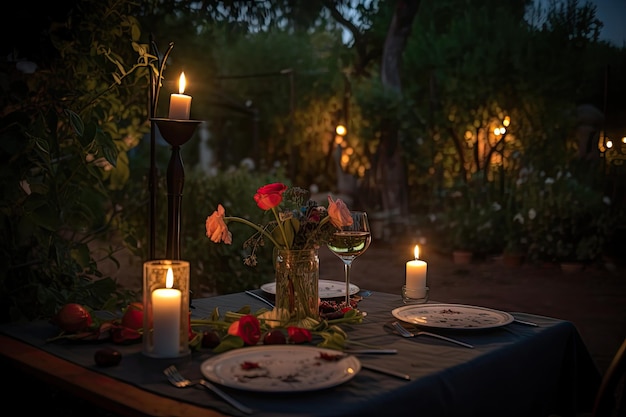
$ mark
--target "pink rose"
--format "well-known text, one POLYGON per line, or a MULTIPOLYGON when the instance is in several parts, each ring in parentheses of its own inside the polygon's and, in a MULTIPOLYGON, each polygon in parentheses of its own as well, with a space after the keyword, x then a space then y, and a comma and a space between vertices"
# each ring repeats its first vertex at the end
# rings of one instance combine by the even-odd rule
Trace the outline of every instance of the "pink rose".
POLYGON ((328 210, 328 214, 331 222, 335 227, 340 228, 347 226, 351 226, 353 224, 353 220, 350 211, 344 202, 340 199, 333 201, 332 197, 328 196, 329 205, 328 210))
POLYGON ((256 195, 255 193, 254 199, 259 207, 263 210, 268 210, 273 208, 279 205, 282 201, 282 194, 286 191, 288 187, 281 183, 272 183, 264 186, 258 189, 256 195))
POLYGON ((221 204, 219 204, 218 209, 211 214, 206 220, 206 234, 213 242, 218 243, 222 241, 227 244, 232 244, 232 235, 224 221, 225 210, 221 204))

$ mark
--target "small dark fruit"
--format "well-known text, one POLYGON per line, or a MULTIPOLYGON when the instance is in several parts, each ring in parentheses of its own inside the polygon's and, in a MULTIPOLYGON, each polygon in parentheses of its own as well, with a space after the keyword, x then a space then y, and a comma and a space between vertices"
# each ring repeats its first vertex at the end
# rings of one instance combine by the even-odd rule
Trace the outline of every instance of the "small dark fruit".
POLYGON ((118 365, 121 361, 123 355, 118 351, 112 348, 104 348, 96 351, 94 355, 94 359, 96 364, 101 367, 110 367, 118 365))
POLYGON ((201 343, 203 348, 212 348, 210 349, 217 347, 220 343, 221 341, 219 336, 216 331, 210 330, 208 330, 203 332, 202 341, 201 343))
POLYGON ((284 344, 287 342, 285 334, 280 330, 276 329, 267 332, 264 336, 263 340, 263 344, 269 345, 284 344))

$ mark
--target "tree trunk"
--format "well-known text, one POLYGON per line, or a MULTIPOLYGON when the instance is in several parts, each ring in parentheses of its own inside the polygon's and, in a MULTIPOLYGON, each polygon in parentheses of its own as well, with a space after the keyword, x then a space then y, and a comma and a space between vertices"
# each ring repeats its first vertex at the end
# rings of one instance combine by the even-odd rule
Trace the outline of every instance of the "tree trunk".
MULTIPOLYGON (((394 120, 384 121, 381 127, 381 139, 377 153, 375 171, 375 180, 380 191, 383 210, 395 222, 406 223, 408 219, 408 187, 406 169, 401 145, 402 133, 399 129, 398 123, 394 120)), ((381 75, 383 85, 398 92, 402 91, 400 75, 402 55, 411 31, 412 24, 419 7, 420 1, 412 0, 397 0, 395 11, 386 38, 383 53, 381 75)))

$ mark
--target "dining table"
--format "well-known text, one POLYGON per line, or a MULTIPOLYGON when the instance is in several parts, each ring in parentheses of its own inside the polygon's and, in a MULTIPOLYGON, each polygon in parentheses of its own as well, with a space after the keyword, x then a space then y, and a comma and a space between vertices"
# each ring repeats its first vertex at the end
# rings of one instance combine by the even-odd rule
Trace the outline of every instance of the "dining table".
MULTIPOLYGON (((374 353, 345 353, 358 361, 357 372, 348 379, 307 390, 252 390, 237 386, 217 385, 224 391, 254 410, 251 415, 261 417, 320 417, 400 415, 414 415, 422 417, 487 416, 527 417, 556 415, 566 417, 590 410, 602 377, 575 325, 571 321, 524 312, 505 312, 515 320, 491 327, 427 328, 431 332, 471 345, 464 346, 429 336, 401 337, 389 324, 398 320, 397 312, 407 308, 400 294, 367 292, 357 306, 365 314, 361 323, 341 325, 348 337, 348 347, 370 347, 374 353)), ((98 342, 48 341, 60 332, 56 326, 44 320, 0 324, 0 356, 22 372, 26 372, 118 415, 141 416, 246 416, 208 390, 176 387, 169 383, 163 370, 173 364, 192 381, 206 377, 202 366, 230 353, 215 353, 209 348, 200 348, 180 358, 168 359, 150 357, 142 353, 142 343, 114 344, 108 340, 98 342), (94 360, 95 351, 110 346, 121 353, 122 359, 117 366, 99 367, 94 360)), ((270 307, 261 299, 271 299, 262 289, 250 291, 193 299, 190 310, 193 318, 207 318, 216 310, 223 313, 249 306, 252 311, 270 307)), ((417 333, 419 326, 400 320, 410 330, 417 333)), ((241 351, 255 347, 241 347, 241 351)))

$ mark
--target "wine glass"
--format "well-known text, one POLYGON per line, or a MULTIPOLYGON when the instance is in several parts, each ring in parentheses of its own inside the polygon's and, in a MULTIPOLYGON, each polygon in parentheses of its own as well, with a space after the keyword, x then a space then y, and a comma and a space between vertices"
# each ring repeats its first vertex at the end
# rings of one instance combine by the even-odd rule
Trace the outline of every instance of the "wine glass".
POLYGON ((332 235, 327 244, 328 249, 342 260, 344 264, 346 290, 345 299, 346 306, 350 306, 350 272, 352 263, 354 259, 366 251, 371 243, 371 231, 366 212, 362 211, 350 211, 353 221, 352 225, 343 227, 332 235))

